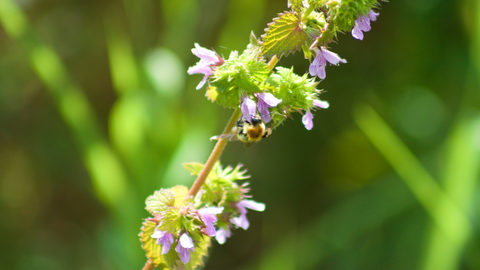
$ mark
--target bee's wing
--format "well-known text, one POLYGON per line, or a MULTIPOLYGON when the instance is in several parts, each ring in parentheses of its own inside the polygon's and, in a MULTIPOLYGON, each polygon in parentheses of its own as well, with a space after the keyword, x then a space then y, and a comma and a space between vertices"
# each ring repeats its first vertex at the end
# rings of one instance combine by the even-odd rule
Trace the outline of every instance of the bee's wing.
POLYGON ((228 139, 229 141, 238 140, 237 136, 236 135, 238 134, 234 133, 226 133, 228 134, 223 134, 211 137, 210 140, 211 140, 228 139))

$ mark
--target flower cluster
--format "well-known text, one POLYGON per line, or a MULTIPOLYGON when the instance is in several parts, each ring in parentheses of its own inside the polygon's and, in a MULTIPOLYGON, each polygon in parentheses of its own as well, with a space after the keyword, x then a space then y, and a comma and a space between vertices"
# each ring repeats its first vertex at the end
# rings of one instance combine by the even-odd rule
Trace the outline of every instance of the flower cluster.
MULTIPOLYGON (((222 64, 215 66, 213 73, 210 65, 206 70, 204 79, 211 77, 208 84, 207 97, 227 107, 242 109, 242 119, 247 120, 259 114, 264 123, 270 123, 270 127, 276 127, 286 119, 293 112, 305 111, 304 121, 306 129, 310 130, 313 126, 311 110, 316 108, 327 109, 329 103, 318 99, 319 90, 315 89, 317 83, 305 77, 301 77, 293 73, 293 69, 277 69, 277 72, 271 71, 263 60, 258 60, 258 51, 249 49, 239 56, 237 52, 233 52, 227 60, 222 60, 222 64)), ((322 48, 317 57, 320 66, 316 69, 325 71, 326 61, 335 64, 346 61, 326 49, 322 48)), ((216 55, 213 51, 203 48, 195 44, 196 48, 192 50, 201 59, 196 65, 188 70, 197 69, 201 63, 210 63, 212 56, 216 55)), ((315 68, 311 68, 312 73, 315 68)), ((316 73, 322 72, 315 70, 316 73)))
POLYGON ((377 16, 380 14, 373 12, 371 9, 368 14, 369 15, 360 15, 355 21, 355 25, 351 32, 353 37, 362 41, 364 37, 363 32, 367 32, 371 30, 370 21, 375 21, 377 16))
MULTIPOLYGON (((233 229, 238 228, 248 229, 249 223, 246 216, 247 208, 258 211, 264 211, 266 205, 247 199, 251 197, 246 194, 249 190, 246 183, 239 185, 233 181, 247 178, 244 171, 240 171, 241 165, 234 168, 228 167, 224 169, 217 163, 204 185, 195 198, 186 196, 188 191, 186 187, 180 186, 169 189, 161 189, 146 199, 147 210, 155 217, 147 219, 140 235, 144 246, 153 246, 153 251, 149 257, 158 266, 166 266, 174 269, 181 268, 187 265, 191 267, 201 263, 201 257, 206 254, 206 250, 210 243, 210 239, 214 238, 221 244, 225 243, 226 239, 232 235, 233 229)), ((196 175, 204 168, 201 164, 184 164, 186 168, 196 175)))

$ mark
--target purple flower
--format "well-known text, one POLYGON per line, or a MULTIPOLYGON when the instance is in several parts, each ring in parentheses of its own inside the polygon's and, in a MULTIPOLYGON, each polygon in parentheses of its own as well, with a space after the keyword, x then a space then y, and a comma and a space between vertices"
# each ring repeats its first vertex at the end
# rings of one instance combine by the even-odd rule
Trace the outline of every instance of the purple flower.
POLYGON ((250 120, 256 113, 256 105, 254 101, 247 96, 247 97, 244 98, 241 107, 241 109, 243 116, 242 118, 245 120, 250 120))
POLYGON ((313 127, 313 116, 310 111, 310 109, 308 109, 306 113, 302 118, 302 122, 307 130, 311 130, 313 127))
POLYGON ((200 73, 205 75, 201 82, 200 82, 196 88, 198 90, 202 88, 209 76, 213 74, 213 66, 224 64, 224 60, 218 56, 215 52, 202 47, 195 43, 195 48, 191 50, 193 54, 200 58, 200 61, 194 66, 189 68, 187 72, 191 75, 200 73))
POLYGON ((230 237, 231 235, 231 233, 229 229, 225 230, 224 228, 220 228, 216 233, 215 238, 216 236, 216 239, 219 244, 224 244, 226 242, 226 238, 230 237))
POLYGON ((216 215, 222 213, 222 212, 224 208, 222 207, 206 207, 208 208, 203 208, 199 210, 199 214, 203 221, 206 226, 206 230, 205 231, 208 235, 212 237, 216 235, 216 231, 214 226, 213 223, 217 221, 217 219, 216 215))
POLYGON ((231 222, 239 227, 243 228, 244 230, 248 229, 249 225, 248 219, 246 217, 247 210, 245 209, 247 208, 258 211, 264 211, 265 209, 265 204, 256 202, 251 200, 242 200, 236 204, 236 206, 240 212, 240 217, 235 217, 230 220, 231 222))
POLYGON ((255 95, 258 99, 258 109, 260 113, 262 120, 266 123, 268 123, 271 119, 270 114, 268 108, 271 107, 275 107, 282 101, 281 99, 277 99, 273 94, 269 93, 259 93, 255 95))
POLYGON ((326 101, 317 100, 313 100, 313 105, 323 109, 327 109, 329 107, 329 103, 326 101))
POLYGON ((370 21, 375 21, 377 16, 380 14, 374 12, 370 10, 368 15, 362 15, 358 16, 355 22, 355 25, 351 32, 353 37, 360 40, 363 40, 364 36, 363 32, 367 32, 371 30, 370 21))
POLYGON ((175 250, 180 254, 180 258, 183 264, 185 264, 189 262, 190 258, 190 251, 194 252, 194 245, 192 239, 185 233, 179 238, 179 242, 177 245, 175 250))
POLYGON ((168 231, 161 231, 156 229, 152 235, 151 236, 152 238, 156 238, 157 239, 157 243, 158 245, 162 245, 162 254, 164 254, 168 253, 169 250, 171 245, 174 241, 173 235, 172 234, 167 232, 168 231))
POLYGON ((348 62, 344 59, 340 58, 337 54, 330 51, 321 47, 320 48, 313 48, 316 54, 316 56, 314 60, 310 65, 309 70, 310 75, 313 76, 317 75, 320 79, 325 79, 326 75, 325 69, 327 61, 331 64, 333 65, 337 65, 341 62, 342 63, 346 63, 348 62))
MULTIPOLYGON (((307 130, 311 130, 313 127, 313 116, 309 108, 306 112, 306 113, 302 118, 302 122, 307 130)), ((313 100, 313 105, 318 107, 321 108, 326 109, 329 107, 329 103, 325 101, 317 100, 313 100)))

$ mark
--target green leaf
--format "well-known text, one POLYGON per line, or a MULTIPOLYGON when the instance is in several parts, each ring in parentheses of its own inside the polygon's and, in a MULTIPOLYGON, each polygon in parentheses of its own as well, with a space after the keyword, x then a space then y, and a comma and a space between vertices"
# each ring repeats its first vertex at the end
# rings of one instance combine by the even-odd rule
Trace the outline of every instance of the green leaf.
POLYGON ((309 36, 301 26, 299 19, 294 13, 288 12, 282 14, 268 25, 265 35, 263 35, 262 54, 268 56, 276 55, 281 56, 284 54, 288 55, 288 54, 300 49, 305 43, 309 41, 309 36))
MULTIPOLYGON (((192 175, 199 175, 204 166, 204 165, 200 163, 193 162, 191 163, 184 163, 182 164, 186 169, 192 173, 192 175)), ((214 179, 218 177, 214 170, 212 170, 209 174, 208 178, 214 179)), ((214 166, 218 166, 219 162, 216 162, 218 163, 214 166)))
POLYGON ((145 221, 141 229, 141 233, 139 234, 141 243, 142 243, 142 247, 145 251, 148 258, 151 259, 155 266, 164 270, 169 270, 167 263, 164 258, 161 254, 162 247, 156 243, 156 239, 151 237, 155 230, 157 224, 152 221, 145 221))
POLYGON ((191 172, 192 175, 198 175, 200 173, 204 166, 203 164, 196 162, 192 162, 190 163, 184 163, 182 164, 187 170, 191 172))
POLYGON ((158 214, 159 212, 167 210, 170 207, 174 206, 175 200, 175 194, 172 190, 168 189, 162 189, 158 191, 157 191, 152 195, 147 198, 146 203, 146 209, 152 214, 158 214))
POLYGON ((179 185, 172 188, 171 189, 175 194, 175 206, 179 207, 180 206, 184 206, 190 203, 190 201, 188 200, 186 201, 185 199, 189 191, 187 187, 179 185))

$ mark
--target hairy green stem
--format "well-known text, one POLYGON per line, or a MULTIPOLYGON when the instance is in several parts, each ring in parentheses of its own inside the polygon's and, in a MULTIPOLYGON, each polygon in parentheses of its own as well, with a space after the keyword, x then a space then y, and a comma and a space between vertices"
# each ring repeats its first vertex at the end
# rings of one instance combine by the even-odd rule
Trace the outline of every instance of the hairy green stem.
MULTIPOLYGON (((214 148, 204 167, 200 173, 189 191, 188 196, 195 196, 202 186, 213 167, 218 160, 224 149, 229 139, 220 138, 214 148)), ((233 128, 241 115, 241 111, 237 108, 232 115, 223 132, 221 135, 231 133, 232 128, 233 128)))

